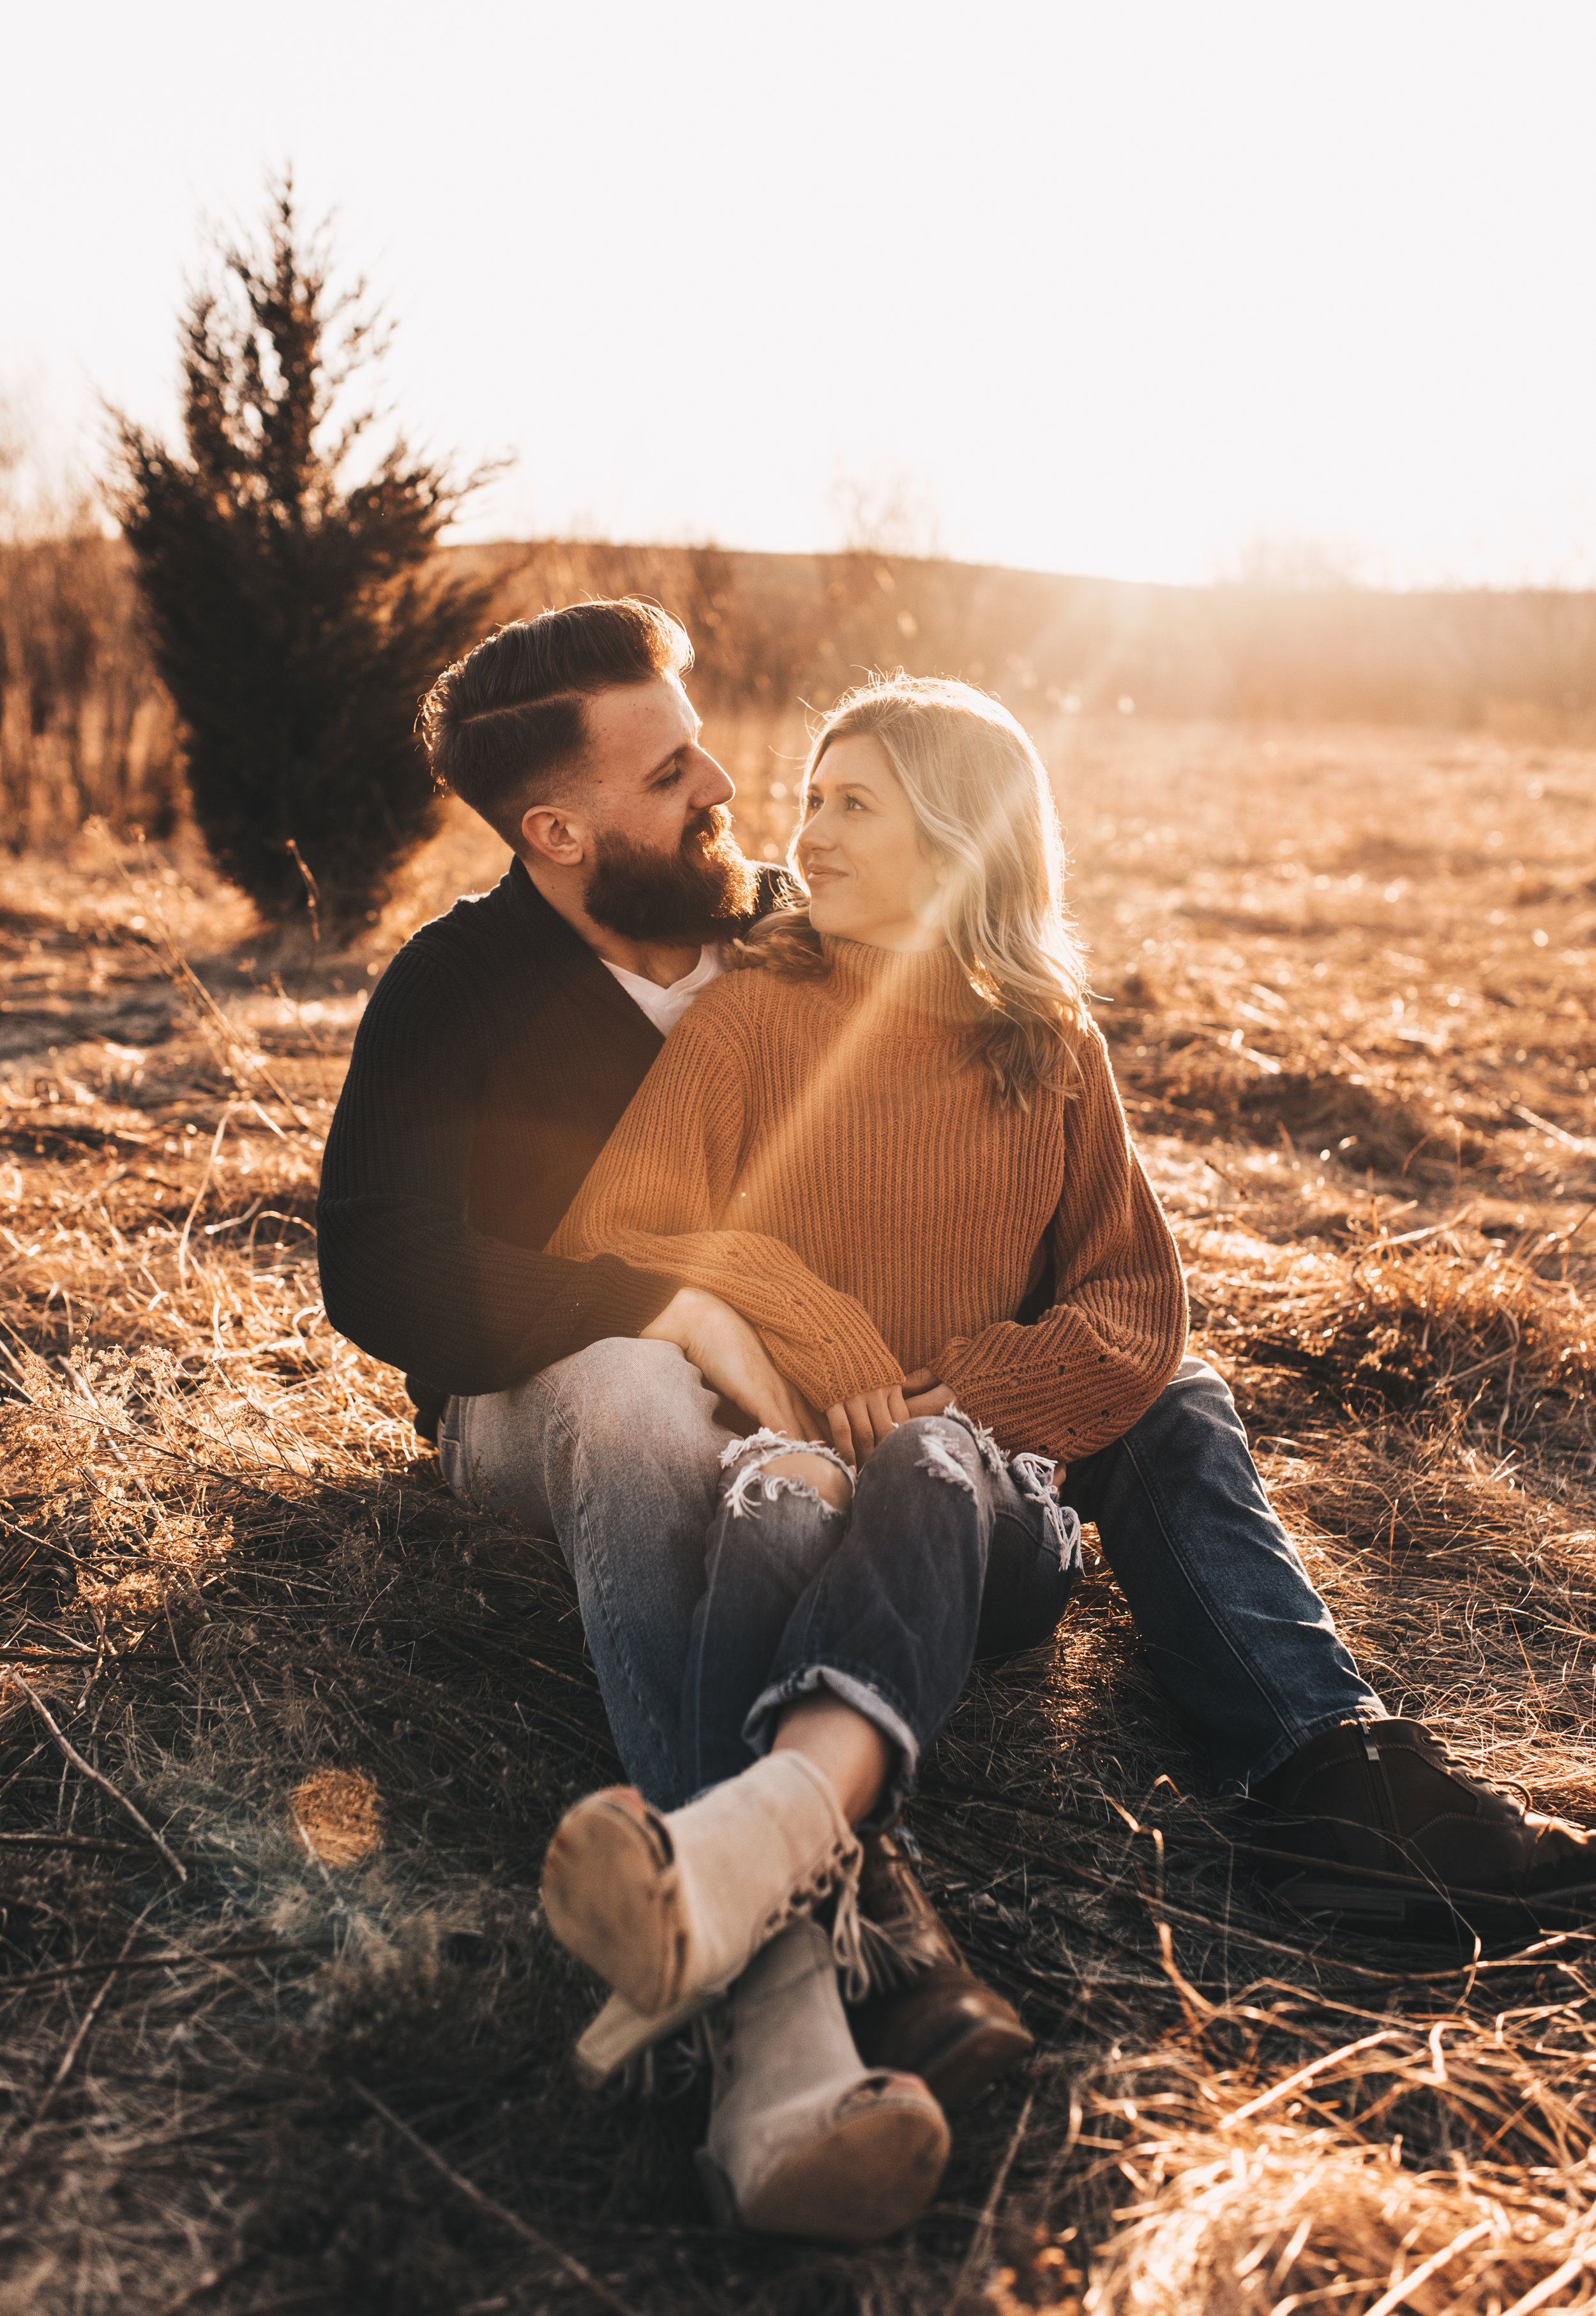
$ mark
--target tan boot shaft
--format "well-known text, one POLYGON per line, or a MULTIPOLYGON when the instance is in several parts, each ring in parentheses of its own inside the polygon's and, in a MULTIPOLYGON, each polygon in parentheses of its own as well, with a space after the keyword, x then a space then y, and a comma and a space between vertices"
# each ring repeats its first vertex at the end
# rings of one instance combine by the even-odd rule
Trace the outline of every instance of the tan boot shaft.
POLYGON ((658 1814, 630 1787, 611 1788, 589 1796, 566 1813, 548 1847, 541 1882, 545 1913, 554 1935, 640 2012, 653 2017, 728 1985, 776 1932, 835 1894, 838 1946, 856 1957, 859 1845, 824 1774, 796 1750, 773 1754, 679 1811, 658 1814))

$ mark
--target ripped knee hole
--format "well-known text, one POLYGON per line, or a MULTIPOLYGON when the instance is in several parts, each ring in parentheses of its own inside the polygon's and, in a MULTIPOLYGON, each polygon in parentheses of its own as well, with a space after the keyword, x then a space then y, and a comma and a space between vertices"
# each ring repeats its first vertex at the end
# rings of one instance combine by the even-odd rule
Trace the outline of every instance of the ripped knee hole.
POLYGON ((811 1488, 834 1510, 841 1512, 849 1509, 852 1497, 852 1483, 844 1470, 826 1457, 799 1451, 775 1456, 762 1463, 758 1468, 762 1476, 785 1477, 811 1488))

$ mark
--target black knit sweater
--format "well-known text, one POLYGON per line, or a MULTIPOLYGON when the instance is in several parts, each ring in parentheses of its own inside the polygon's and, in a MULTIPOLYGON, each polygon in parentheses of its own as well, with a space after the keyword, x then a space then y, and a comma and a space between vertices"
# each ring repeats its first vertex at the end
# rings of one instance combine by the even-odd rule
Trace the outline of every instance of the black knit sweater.
MULTIPOLYGON (((431 1439, 448 1397, 497 1392, 606 1336, 636 1336, 675 1293, 674 1281, 635 1270, 612 1257, 578 1263, 540 1252, 664 1042, 657 1030, 574 929, 544 900, 518 860, 491 894, 464 901, 414 935, 386 969, 362 1020, 326 1145, 317 1216, 324 1303, 333 1325, 375 1357, 404 1368, 420 1432, 431 1439)), ((776 872, 762 875, 762 911, 779 896, 776 872)))

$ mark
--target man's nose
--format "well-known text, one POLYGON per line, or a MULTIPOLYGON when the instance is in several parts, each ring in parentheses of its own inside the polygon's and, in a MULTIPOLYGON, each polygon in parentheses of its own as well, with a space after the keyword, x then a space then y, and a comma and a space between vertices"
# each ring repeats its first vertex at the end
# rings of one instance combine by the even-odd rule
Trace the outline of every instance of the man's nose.
POLYGON ((696 779, 691 797, 697 809, 706 809, 729 803, 736 795, 735 784, 720 765, 707 752, 700 751, 696 779))

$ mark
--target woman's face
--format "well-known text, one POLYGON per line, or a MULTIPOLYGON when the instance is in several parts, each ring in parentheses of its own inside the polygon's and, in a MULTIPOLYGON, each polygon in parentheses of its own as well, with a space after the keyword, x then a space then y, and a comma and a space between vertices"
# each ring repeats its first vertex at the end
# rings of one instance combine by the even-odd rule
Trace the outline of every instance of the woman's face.
POLYGON ((935 863, 923 848, 907 797, 884 751, 873 737, 856 734, 838 740, 827 749, 810 778, 804 799, 805 817, 796 847, 798 868, 811 893, 810 918, 816 931, 897 951, 928 950, 943 945, 942 884, 935 863))

